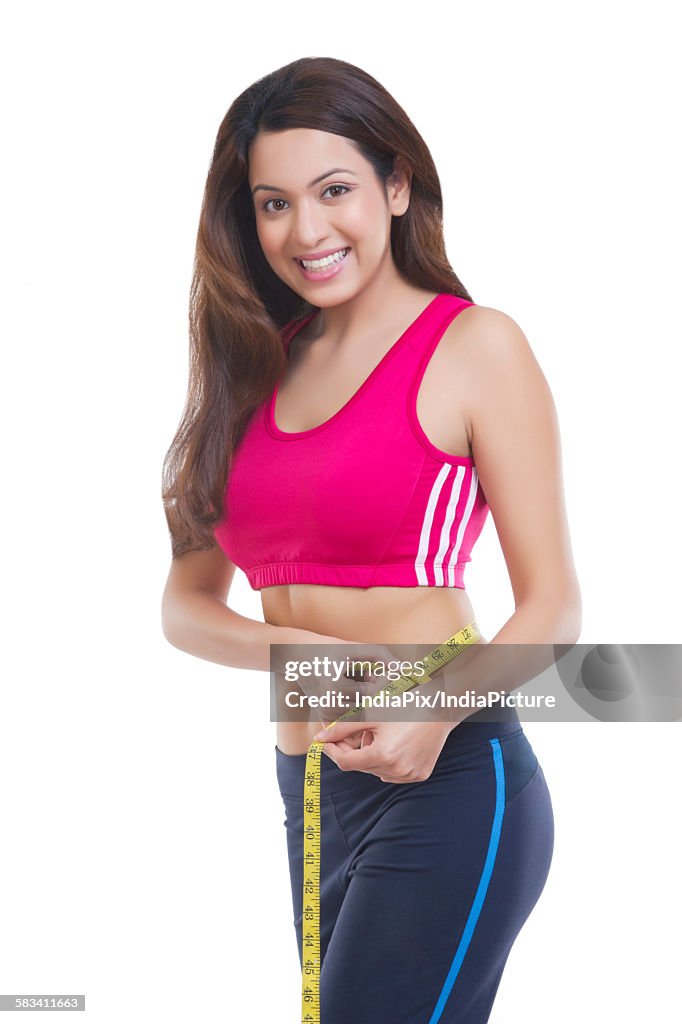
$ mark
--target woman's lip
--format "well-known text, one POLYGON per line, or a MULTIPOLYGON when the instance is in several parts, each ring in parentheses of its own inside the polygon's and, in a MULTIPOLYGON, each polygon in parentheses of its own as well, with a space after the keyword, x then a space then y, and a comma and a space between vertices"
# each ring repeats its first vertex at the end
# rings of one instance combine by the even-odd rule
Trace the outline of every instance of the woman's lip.
MULTIPOLYGON (((351 248, 346 246, 345 256, 341 259, 332 263, 328 266, 316 271, 312 270, 307 270, 299 260, 295 259, 300 272, 305 279, 312 282, 322 282, 337 275, 345 266, 351 249, 351 248)), ((332 250, 333 253, 340 250, 332 250)))
POLYGON ((314 254, 304 254, 298 257, 293 258, 299 261, 302 260, 311 261, 324 258, 337 252, 351 248, 347 246, 340 246, 314 254))

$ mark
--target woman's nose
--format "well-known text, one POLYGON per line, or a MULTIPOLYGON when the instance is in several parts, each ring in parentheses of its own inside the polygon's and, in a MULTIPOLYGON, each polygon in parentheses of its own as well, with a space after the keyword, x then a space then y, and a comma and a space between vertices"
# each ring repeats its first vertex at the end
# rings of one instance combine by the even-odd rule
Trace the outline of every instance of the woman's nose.
POLYGON ((301 203, 295 213, 291 232, 301 252, 312 251, 320 246, 328 236, 328 227, 325 213, 313 204, 301 203))

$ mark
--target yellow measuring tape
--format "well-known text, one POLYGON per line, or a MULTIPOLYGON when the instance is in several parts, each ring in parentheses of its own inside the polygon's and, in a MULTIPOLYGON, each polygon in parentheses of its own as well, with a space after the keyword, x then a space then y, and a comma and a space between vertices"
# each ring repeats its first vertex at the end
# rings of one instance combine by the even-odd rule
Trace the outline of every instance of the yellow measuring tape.
MULTIPOLYGON (((303 898, 302 945, 302 1024, 320 1024, 319 984, 320 976, 320 890, 319 882, 321 850, 321 826, 320 793, 321 763, 324 741, 316 741, 309 746, 306 757, 304 784, 303 898)), ((479 641, 481 634, 475 621, 460 630, 417 662, 415 668, 419 675, 402 675, 378 692, 394 695, 404 692, 429 680, 435 673, 460 654, 468 646, 479 641)), ((330 727, 358 713, 362 708, 353 707, 333 722, 330 727)))

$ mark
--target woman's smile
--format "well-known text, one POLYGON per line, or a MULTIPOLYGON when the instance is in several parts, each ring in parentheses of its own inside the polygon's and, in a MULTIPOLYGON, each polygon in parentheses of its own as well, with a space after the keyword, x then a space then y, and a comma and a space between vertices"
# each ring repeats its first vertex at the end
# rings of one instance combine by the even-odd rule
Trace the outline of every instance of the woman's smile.
POLYGON ((323 281, 337 275, 343 267, 351 250, 349 246, 335 251, 331 254, 315 260, 304 260, 294 257, 295 261, 305 279, 312 281, 323 281))

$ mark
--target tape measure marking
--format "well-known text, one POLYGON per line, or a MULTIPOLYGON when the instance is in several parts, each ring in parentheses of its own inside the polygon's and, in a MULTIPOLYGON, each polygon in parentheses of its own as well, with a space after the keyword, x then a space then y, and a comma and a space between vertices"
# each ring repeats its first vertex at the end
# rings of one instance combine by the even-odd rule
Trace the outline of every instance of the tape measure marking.
MULTIPOLYGON (((320 874, 321 848, 321 765, 324 741, 314 741, 309 747, 306 756, 304 781, 303 854, 302 978, 302 1024, 320 1024, 319 984, 320 974, 320 874)), ((378 692, 392 694, 401 693, 428 681, 438 671, 460 654, 467 647, 482 638, 475 620, 419 660, 418 665, 424 666, 424 672, 417 675, 402 675, 378 692)), ((358 713, 362 708, 355 706, 335 720, 331 725, 349 718, 358 713)))

